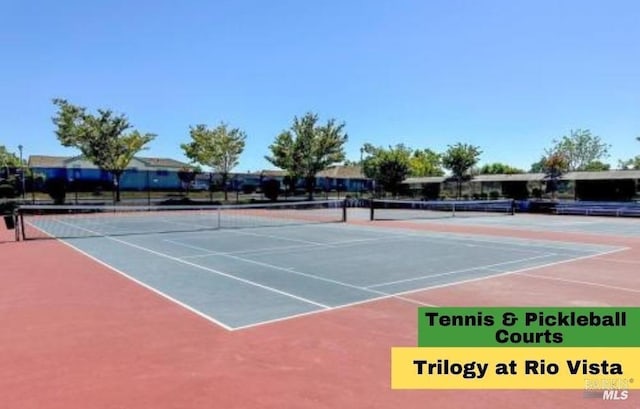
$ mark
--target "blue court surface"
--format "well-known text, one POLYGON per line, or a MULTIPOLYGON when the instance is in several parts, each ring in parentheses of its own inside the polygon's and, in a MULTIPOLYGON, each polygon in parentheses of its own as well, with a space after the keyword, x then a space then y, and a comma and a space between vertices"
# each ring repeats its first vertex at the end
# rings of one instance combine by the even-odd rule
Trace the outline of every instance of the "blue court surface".
POLYGON ((230 330, 236 330, 302 315, 325 311, 383 298, 404 296, 415 291, 555 264, 620 250, 612 246, 568 243, 411 231, 336 223, 304 224, 191 231, 176 231, 133 234, 98 235, 78 238, 68 237, 62 241, 155 292, 230 330))

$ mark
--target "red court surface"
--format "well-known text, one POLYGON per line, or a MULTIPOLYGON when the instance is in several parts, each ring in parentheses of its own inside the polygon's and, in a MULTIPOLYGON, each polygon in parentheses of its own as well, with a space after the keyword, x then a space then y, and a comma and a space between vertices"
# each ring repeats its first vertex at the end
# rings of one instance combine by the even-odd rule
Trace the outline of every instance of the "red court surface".
POLYGON ((12 243, 12 232, 0 231, 1 280, 0 297, 0 408, 14 409, 135 408, 139 409, 198 408, 406 408, 493 408, 640 408, 640 392, 632 391, 626 401, 611 402, 582 398, 582 391, 398 391, 390 389, 390 349, 395 346, 415 346, 417 341, 416 308, 418 303, 442 306, 543 306, 640 305, 640 238, 603 237, 564 233, 518 231, 495 228, 397 223, 393 227, 615 245, 629 247, 625 251, 404 295, 416 303, 393 298, 315 314, 233 332, 218 327, 54 240, 12 243))

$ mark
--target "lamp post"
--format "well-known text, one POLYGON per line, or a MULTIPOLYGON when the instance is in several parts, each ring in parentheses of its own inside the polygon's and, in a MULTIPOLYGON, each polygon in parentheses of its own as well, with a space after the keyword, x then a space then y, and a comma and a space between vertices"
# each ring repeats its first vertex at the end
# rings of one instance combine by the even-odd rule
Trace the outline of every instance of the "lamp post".
MULTIPOLYGON (((363 159, 364 147, 360 147, 360 161, 359 166, 360 164, 360 170, 361 176, 362 178, 363 170, 363 159)), ((361 179, 359 186, 360 188, 358 193, 358 197, 360 197, 365 187, 365 182, 361 179)))
POLYGON ((23 145, 18 145, 18 146, 20 157, 21 176, 22 192, 22 198, 24 201, 25 197, 25 188, 26 184, 25 182, 26 178, 24 165, 23 158, 23 145))

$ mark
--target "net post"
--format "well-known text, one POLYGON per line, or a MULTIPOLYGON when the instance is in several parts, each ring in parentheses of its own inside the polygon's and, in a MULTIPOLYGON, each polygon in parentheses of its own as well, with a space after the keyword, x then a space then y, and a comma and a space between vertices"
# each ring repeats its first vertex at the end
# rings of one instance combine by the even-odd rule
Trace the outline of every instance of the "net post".
POLYGON ((454 202, 452 202, 452 217, 456 217, 455 216, 456 203, 454 202))
POLYGON ((512 199, 511 202, 510 206, 510 210, 509 214, 511 215, 515 215, 516 203, 515 199, 512 199))
POLYGON ((217 217, 217 228, 220 229, 221 229, 221 208, 219 205, 216 209, 217 217))
POLYGON ((20 232, 23 241, 27 239, 26 236, 26 232, 24 226, 24 213, 22 212, 18 209, 17 211, 18 213, 20 228, 20 232))
POLYGON ((14 210, 12 213, 13 223, 15 227, 15 239, 16 241, 20 241, 20 230, 18 216, 17 210, 14 210))
POLYGON ((347 220, 347 199, 345 198, 342 202, 342 222, 346 222, 347 220))
POLYGON ((370 217, 370 221, 374 221, 374 201, 373 197, 369 199, 370 217))

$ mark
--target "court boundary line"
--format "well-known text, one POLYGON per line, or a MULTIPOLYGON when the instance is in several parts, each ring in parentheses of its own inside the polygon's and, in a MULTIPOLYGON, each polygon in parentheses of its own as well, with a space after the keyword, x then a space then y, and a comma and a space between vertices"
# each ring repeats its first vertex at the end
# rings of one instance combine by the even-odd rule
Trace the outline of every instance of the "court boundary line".
MULTIPOLYGON (((192 255, 180 256, 180 258, 186 259, 205 258, 211 256, 231 254, 229 255, 244 254, 264 254, 271 255, 269 254, 287 253, 288 251, 318 247, 325 247, 312 244, 302 244, 298 245, 273 247, 267 247, 249 250, 229 251, 211 251, 192 255)), ((359 239, 336 241, 332 242, 332 247, 350 247, 350 245, 357 245, 362 242, 381 241, 385 240, 387 238, 375 238, 359 239)), ((204 238, 202 237, 189 236, 181 238, 181 240, 201 240, 204 238)), ((172 241, 169 238, 162 241, 172 241)), ((179 242, 177 239, 173 242, 179 242)), ((184 247, 186 243, 182 243, 184 247)))
MULTIPOLYGON (((362 291, 362 292, 376 294, 380 296, 390 296, 394 298, 395 294, 371 289, 370 288, 348 283, 317 275, 296 270, 297 269, 283 267, 268 263, 229 254, 218 254, 218 256, 226 257, 246 263, 253 264, 290 274, 305 277, 314 280, 323 281, 332 284, 362 291)), ((166 240, 178 245, 184 245, 177 241, 166 240)), ((187 245, 189 248, 198 249, 198 246, 187 245)), ((414 300, 407 299, 408 302, 415 303, 414 300)))
MULTIPOLYGON (((250 285, 285 296, 325 309, 330 309, 331 307, 297 295, 265 285, 245 279, 217 270, 181 259, 174 256, 151 249, 110 236, 101 236, 101 237, 147 252, 187 265, 225 277, 234 280, 250 285)), ((98 232, 93 232, 88 229, 84 229, 94 234, 98 232)))
POLYGON ((640 293, 640 289, 628 288, 610 285, 601 283, 586 281, 570 279, 558 277, 554 277, 542 275, 536 275, 524 273, 515 273, 518 275, 526 277, 563 282, 583 285, 596 287, 600 287, 618 291, 628 292, 635 293, 640 293))
POLYGON ((215 324, 228 331, 232 331, 233 328, 187 304, 169 295, 158 289, 139 280, 106 262, 103 261, 83 250, 64 240, 58 240, 58 241, 103 266, 109 269, 140 286, 166 299, 206 320, 215 324))
MULTIPOLYGON (((459 285, 511 275, 522 275, 522 272, 593 258, 629 250, 629 247, 619 247, 609 250, 535 266, 527 267, 522 269, 497 273, 479 277, 419 288, 391 294, 384 295, 379 297, 302 313, 235 327, 231 327, 200 311, 132 277, 116 268, 69 243, 61 239, 57 239, 62 243, 139 285, 186 309, 226 330, 231 332, 288 320, 325 312, 344 309, 354 306, 371 303, 392 298, 402 301, 425 306, 436 306, 403 296, 431 290, 459 285)), ((207 271, 212 269, 159 252, 116 238, 104 235, 99 236, 145 251, 157 254, 166 258, 207 271)), ((216 272, 216 274, 226 275, 226 273, 216 272)), ((532 279, 541 277, 532 275, 532 279)), ((578 244, 569 242, 562 242, 568 244, 578 244)), ((231 276, 229 278, 244 280, 231 276)), ((84 229, 92 233, 97 234, 88 229, 84 229)), ((261 286, 257 283, 253 284, 247 284, 261 286)))
POLYGON ((380 283, 369 286, 366 288, 374 288, 387 286, 432 278, 457 274, 477 270, 498 271, 492 268, 495 267, 507 264, 512 264, 534 260, 559 255, 555 253, 543 253, 543 254, 526 258, 492 264, 481 266, 456 270, 430 275, 425 275, 399 280, 380 283))
MULTIPOLYGON (((601 239, 605 238, 624 239, 639 239, 640 235, 629 232, 618 233, 608 230, 591 231, 579 230, 566 230, 554 229, 542 226, 532 226, 530 225, 522 226, 499 224, 482 224, 444 223, 442 219, 426 219, 422 220, 416 219, 400 219, 396 220, 377 220, 370 223, 380 223, 379 228, 407 228, 410 226, 422 226, 432 223, 442 226, 469 227, 482 228, 492 228, 505 230, 505 233, 514 231, 518 232, 527 231, 531 231, 541 233, 564 233, 601 239), (399 224, 396 226, 390 226, 384 224, 386 223, 393 223, 399 224)), ((362 223, 368 221, 364 219, 360 219, 352 224, 362 223)))
MULTIPOLYGON (((576 258, 558 261, 537 266, 532 266, 517 270, 502 272, 485 276, 462 280, 450 283, 446 283, 400 292, 394 295, 404 296, 421 292, 456 286, 481 281, 503 277, 540 268, 548 268, 559 264, 563 264, 597 257, 629 250, 629 247, 621 247, 607 251, 583 256, 576 258)), ((277 319, 238 327, 234 327, 231 331, 245 330, 251 328, 285 321, 296 318, 336 311, 364 304, 371 303, 387 299, 394 298, 391 296, 388 296, 337 306, 329 310, 312 311, 289 317, 284 317, 277 319)), ((438 307, 437 305, 410 299, 414 303, 425 306, 438 307)), ((401 302, 405 299, 397 299, 401 302)))
MULTIPOLYGON (((384 242, 388 243, 416 238, 425 242, 442 243, 442 237, 436 238, 438 236, 444 236, 444 239, 456 242, 460 245, 485 248, 493 250, 504 250, 504 245, 518 247, 532 247, 539 248, 538 250, 510 248, 511 252, 536 253, 552 253, 548 249, 555 250, 552 244, 562 243, 566 246, 560 246, 560 252, 553 250, 553 254, 569 257, 576 257, 576 253, 589 253, 605 251, 605 247, 610 249, 614 246, 593 245, 601 248, 592 250, 583 250, 574 242, 550 242, 532 239, 533 243, 524 243, 502 242, 494 240, 481 240, 477 237, 444 234, 430 235, 415 233, 394 232, 392 237, 382 237, 336 241, 329 244, 301 246, 285 246, 260 250, 242 251, 243 254, 255 254, 259 253, 272 254, 287 253, 294 250, 305 251, 312 251, 314 247, 333 248, 357 245, 362 242, 384 242), (481 244, 475 242, 502 244, 502 246, 497 246, 481 244), (463 243, 470 240, 473 244, 463 243)), ((218 252, 207 250, 210 252, 180 257, 186 259, 198 258, 237 253, 235 252, 218 252)), ((377 234, 381 233, 373 229, 363 229, 356 225, 350 225, 349 229, 357 226, 354 230, 377 234)), ((200 240, 201 236, 189 235, 180 239, 184 240, 200 240)), ((345 226, 329 226, 325 224, 313 227, 318 227, 343 229, 345 226)), ((270 234, 269 238, 276 238, 287 239, 270 234)), ((308 226, 285 226, 290 227, 310 227, 308 226)), ((199 249, 206 251, 204 247, 199 249)))
MULTIPOLYGON (((441 238, 456 240, 465 240, 484 243, 492 243, 497 245, 496 247, 490 246, 484 246, 488 248, 503 248, 501 246, 506 244, 514 246, 528 247, 533 245, 537 247, 549 247, 555 250, 569 250, 581 253, 591 252, 595 250, 584 250, 580 248, 586 246, 601 247, 597 251, 607 251, 603 247, 611 249, 619 248, 619 246, 597 244, 551 239, 526 238, 507 236, 500 236, 470 232, 468 233, 409 229, 405 226, 385 226, 377 227, 373 225, 368 225, 360 223, 351 223, 347 222, 346 225, 317 225, 318 228, 331 228, 335 229, 354 228, 361 231, 374 232, 381 233, 381 228, 398 236, 409 237, 424 237, 434 241, 441 238), (568 249, 571 245, 574 248, 568 249)), ((626 239, 629 237, 623 236, 615 236, 619 239, 626 239)))

